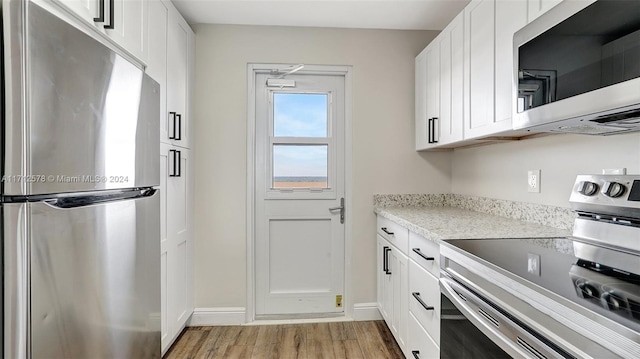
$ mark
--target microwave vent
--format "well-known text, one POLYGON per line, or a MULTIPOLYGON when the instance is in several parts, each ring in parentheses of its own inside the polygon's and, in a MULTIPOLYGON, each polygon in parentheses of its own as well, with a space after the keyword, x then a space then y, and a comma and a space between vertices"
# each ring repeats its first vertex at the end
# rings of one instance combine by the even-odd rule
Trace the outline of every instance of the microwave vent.
POLYGON ((617 133, 631 130, 627 128, 611 127, 600 125, 581 124, 572 126, 571 125, 565 126, 561 126, 555 129, 551 130, 551 132, 568 133, 578 134, 593 135, 604 135, 617 133))
POLYGON ((614 123, 622 125, 626 124, 631 125, 636 125, 640 123, 640 109, 633 109, 628 111, 611 114, 597 117, 591 121, 603 124, 607 124, 614 123))

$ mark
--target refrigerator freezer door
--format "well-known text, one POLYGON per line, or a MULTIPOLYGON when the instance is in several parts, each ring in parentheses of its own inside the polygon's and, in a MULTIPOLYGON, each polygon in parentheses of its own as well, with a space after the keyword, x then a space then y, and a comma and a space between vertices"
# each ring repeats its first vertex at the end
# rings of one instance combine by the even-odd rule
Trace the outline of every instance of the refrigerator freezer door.
MULTIPOLYGON (((25 2, 28 9, 24 55, 25 93, 23 101, 26 106, 26 114, 15 113, 9 120, 7 137, 12 139, 5 153, 9 167, 4 167, 5 195, 43 194, 154 186, 159 185, 159 165, 157 153, 159 146, 159 85, 144 74, 142 69, 106 46, 32 2, 25 2), (13 141, 21 137, 25 144, 17 149, 13 141)), ((13 82, 20 77, 13 76, 13 82)))
POLYGON ((30 225, 31 295, 31 358, 160 358, 160 254, 159 193, 149 197, 64 209, 41 202, 29 204, 30 225))

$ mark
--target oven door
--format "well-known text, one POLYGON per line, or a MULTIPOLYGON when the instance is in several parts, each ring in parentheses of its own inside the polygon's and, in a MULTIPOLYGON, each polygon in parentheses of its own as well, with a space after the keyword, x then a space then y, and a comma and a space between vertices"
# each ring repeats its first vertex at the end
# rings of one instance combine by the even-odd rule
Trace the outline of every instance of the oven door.
MULTIPOLYGON (((454 338, 452 343, 446 343, 441 339, 441 358, 508 358, 512 357, 523 358, 572 358, 573 356, 554 350, 538 339, 540 335, 522 326, 517 319, 495 304, 455 280, 447 272, 441 273, 440 284, 443 297, 449 300, 467 320, 460 322, 458 331, 466 330, 466 333, 458 333, 457 336, 463 336, 462 343, 454 338), (450 352, 450 347, 462 347, 469 346, 469 348, 458 348, 459 352, 450 352)), ((451 324, 443 320, 441 325, 450 326, 451 324)), ((443 330, 442 339, 447 337, 443 330)))
POLYGON ((440 324, 441 328, 440 349, 440 359, 509 359, 512 357, 498 346, 488 337, 479 330, 452 302, 447 296, 446 292, 443 288, 441 296, 441 311, 440 324))

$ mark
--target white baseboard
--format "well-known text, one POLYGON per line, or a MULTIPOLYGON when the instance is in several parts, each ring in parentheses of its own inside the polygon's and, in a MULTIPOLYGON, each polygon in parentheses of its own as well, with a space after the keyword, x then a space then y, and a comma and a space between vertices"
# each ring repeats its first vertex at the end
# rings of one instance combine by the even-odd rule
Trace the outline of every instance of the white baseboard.
POLYGON ((358 303, 354 304, 353 316, 353 320, 358 321, 381 320, 382 318, 378 308, 377 303, 358 303))
MULTIPOLYGON (((186 326, 213 326, 236 325, 242 325, 246 324, 246 309, 243 307, 222 307, 218 308, 195 308, 193 313, 186 326)), ((376 303, 355 303, 353 313, 353 320, 358 321, 381 320, 382 318, 376 303)), ((340 319, 336 318, 327 318, 323 320, 317 319, 304 320, 306 322, 335 321, 350 320, 345 318, 340 319)), ((267 321, 258 321, 252 324, 267 324, 267 321)))
POLYGON ((221 307, 219 308, 195 308, 190 320, 187 324, 187 326, 213 326, 236 325, 242 325, 246 323, 246 309, 243 307, 221 307))

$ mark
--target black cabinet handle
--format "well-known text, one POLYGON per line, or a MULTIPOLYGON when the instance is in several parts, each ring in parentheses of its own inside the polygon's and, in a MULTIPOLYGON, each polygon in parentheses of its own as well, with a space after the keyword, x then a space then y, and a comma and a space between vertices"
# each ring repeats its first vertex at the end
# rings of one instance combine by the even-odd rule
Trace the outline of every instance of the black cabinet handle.
POLYGON ((387 267, 387 249, 390 247, 384 246, 382 250, 383 262, 383 270, 386 274, 388 270, 387 267))
POLYGON ((170 156, 172 158, 173 162, 173 166, 172 170, 169 175, 169 177, 181 177, 181 151, 177 150, 169 150, 170 156))
POLYGON ((114 0, 109 0, 109 24, 104 26, 105 29, 114 29, 114 0))
POLYGON ((436 130, 435 126, 436 124, 436 120, 438 120, 438 117, 434 117, 432 120, 432 143, 438 143, 438 141, 436 138, 436 130))
POLYGON ((176 119, 177 113, 175 112, 169 112, 169 116, 171 116, 172 126, 172 131, 169 135, 169 139, 176 139, 176 119))
POLYGON ((432 261, 436 258, 432 257, 429 257, 424 254, 421 252, 420 248, 413 248, 412 251, 414 252, 424 259, 428 261, 432 261))
POLYGON ((388 255, 390 251, 391 253, 391 248, 387 247, 386 248, 385 254, 386 262, 386 267, 385 272, 387 275, 391 275, 392 273, 390 269, 389 268, 389 260, 388 255))
POLYGON ((432 126, 432 122, 433 118, 429 118, 428 121, 427 131, 428 135, 428 143, 431 144, 432 142, 432 129, 431 131, 432 126))
POLYGON ((93 19, 95 23, 96 22, 100 22, 98 23, 104 22, 104 16, 105 4, 105 0, 99 0, 99 16, 93 19))
POLYGON ((416 359, 420 359, 419 353, 420 353, 419 351, 415 350, 411 352, 414 358, 416 359))
MULTIPOLYGON (((176 114, 177 122, 178 123, 177 126, 178 130, 177 132, 177 136, 175 136, 175 140, 181 140, 181 129, 182 127, 181 114, 176 114)), ((175 132, 175 129, 174 130, 175 132)))
POLYGON ((389 232, 387 228, 388 227, 381 227, 381 230, 387 234, 388 235, 394 235, 394 232, 389 232))
POLYGON ((434 308, 433 306, 429 306, 421 299, 420 294, 419 292, 413 292, 412 295, 421 305, 425 310, 429 311, 434 310, 434 308))

